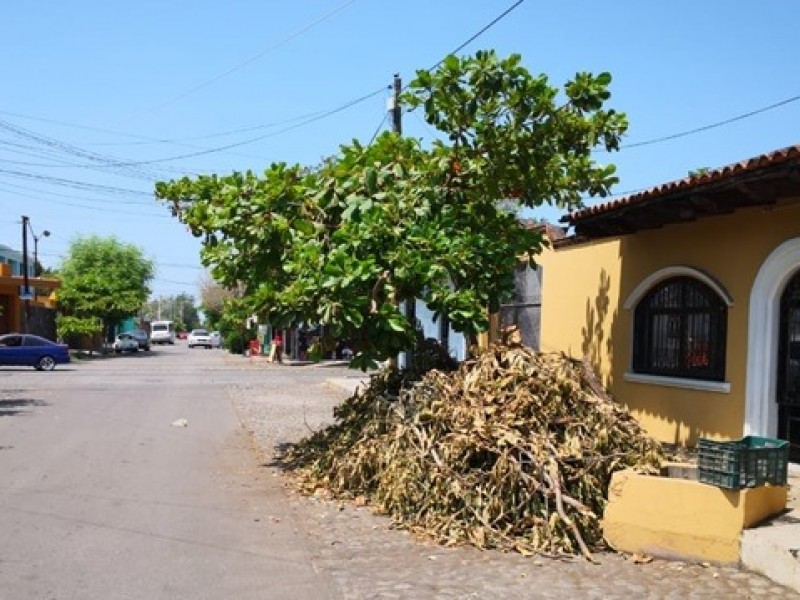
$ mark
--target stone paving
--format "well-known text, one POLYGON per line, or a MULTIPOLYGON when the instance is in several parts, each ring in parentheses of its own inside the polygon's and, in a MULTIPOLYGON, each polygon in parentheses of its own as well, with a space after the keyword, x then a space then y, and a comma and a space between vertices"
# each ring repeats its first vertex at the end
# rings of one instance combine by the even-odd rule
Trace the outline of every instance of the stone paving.
MULTIPOLYGON (((759 575, 734 568, 655 559, 643 565, 616 553, 599 553, 597 566, 581 558, 559 560, 493 551, 480 551, 471 547, 445 548, 393 528, 388 518, 372 514, 368 508, 318 497, 303 496, 294 490, 292 479, 270 464, 276 445, 296 440, 332 421, 331 409, 347 395, 342 389, 324 383, 332 377, 354 377, 346 371, 309 373, 316 368, 269 365, 269 380, 262 383, 252 381, 232 389, 230 394, 244 427, 251 433, 266 474, 274 483, 283 485, 287 498, 287 516, 305 535, 317 569, 335 583, 340 598, 356 600, 367 599, 437 599, 616 598, 800 598, 798 594, 759 575)), ((242 368, 265 368, 251 363, 242 368)))

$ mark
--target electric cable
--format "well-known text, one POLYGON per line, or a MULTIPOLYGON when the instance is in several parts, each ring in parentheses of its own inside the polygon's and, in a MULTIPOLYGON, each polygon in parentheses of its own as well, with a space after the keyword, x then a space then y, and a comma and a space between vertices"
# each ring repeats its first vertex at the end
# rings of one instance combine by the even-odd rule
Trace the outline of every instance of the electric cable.
POLYGON ((650 145, 683 137, 716 128, 749 118, 751 117, 800 100, 800 94, 773 104, 738 115, 727 119, 689 130, 644 141, 621 145, 620 150, 628 149, 650 145))
MULTIPOLYGON (((485 26, 447 55, 453 55, 460 51, 471 43, 517 8, 526 0, 519 0, 490 22, 485 26)), ((444 57, 428 70, 431 71, 439 67, 444 61, 446 57, 444 57)))
POLYGON ((278 131, 214 148, 206 149, 180 155, 139 161, 112 161, 106 158, 108 167, 125 167, 147 165, 179 160, 216 153, 254 143, 261 140, 276 136, 331 116, 352 107, 385 91, 386 85, 378 89, 346 103, 295 125, 284 128, 278 131))
MULTIPOLYGON (((68 179, 47 176, 19 171, 0 168, 0 174, 5 174, 9 176, 28 180, 60 185, 77 189, 91 190, 106 193, 121 195, 147 196, 152 198, 152 194, 143 191, 91 183, 68 179)), ((142 204, 144 201, 134 202, 130 203, 135 203, 142 204)))
MULTIPOLYGON (((258 60, 270 52, 282 46, 296 38, 320 23, 340 12, 357 0, 348 0, 333 10, 319 17, 290 35, 259 53, 237 64, 223 72, 155 106, 138 113, 152 113, 173 103, 184 98, 189 95, 206 87, 240 69, 258 60)), ((136 118, 139 115, 135 115, 124 122, 128 122, 136 118)))
POLYGON ((388 118, 388 112, 385 112, 378 126, 372 136, 367 146, 371 146, 386 122, 388 118))

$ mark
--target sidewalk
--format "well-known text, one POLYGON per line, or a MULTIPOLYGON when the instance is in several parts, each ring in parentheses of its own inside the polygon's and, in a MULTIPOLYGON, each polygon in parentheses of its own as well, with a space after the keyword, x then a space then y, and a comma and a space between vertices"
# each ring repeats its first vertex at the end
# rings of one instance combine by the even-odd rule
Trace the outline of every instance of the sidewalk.
POLYGON ((762 526, 746 530, 742 533, 741 551, 742 563, 746 568, 765 575, 774 581, 800 592, 800 465, 790 463, 788 476, 789 494, 786 513, 762 526))
MULTIPOLYGON (((270 361, 268 357, 264 355, 242 357, 252 363, 263 363, 267 365, 312 368, 320 369, 340 367, 345 367, 350 363, 347 360, 327 359, 320 361, 297 360, 286 358, 280 363, 270 361)), ((370 380, 370 373, 365 373, 354 368, 351 375, 331 377, 326 380, 327 385, 346 392, 350 395, 355 394, 357 390, 362 389, 368 385, 370 380)))
POLYGON ((732 567, 655 559, 646 562, 614 552, 597 552, 598 565, 580 558, 555 559, 460 546, 445 547, 396 527, 389 518, 372 512, 371 507, 331 498, 322 492, 310 496, 299 493, 289 477, 269 465, 276 446, 302 439, 331 421, 331 412, 357 386, 364 374, 340 366, 335 368, 253 364, 238 358, 250 372, 263 370, 265 377, 248 377, 230 391, 245 429, 251 432, 271 479, 284 485, 287 505, 312 555, 315 570, 334 581, 340 598, 394 598, 400 600, 459 600, 467 598, 486 600, 561 598, 679 598, 688 600, 706 598, 800 598, 797 594, 759 574, 732 567))
MULTIPOLYGON (((789 490, 786 513, 762 526, 743 531, 741 543, 742 566, 752 571, 764 575, 773 581, 800 592, 800 465, 790 463, 787 483, 789 490)), ((366 386, 370 380, 368 376, 351 378, 331 378, 327 380, 328 384, 354 394, 360 386, 366 386)))

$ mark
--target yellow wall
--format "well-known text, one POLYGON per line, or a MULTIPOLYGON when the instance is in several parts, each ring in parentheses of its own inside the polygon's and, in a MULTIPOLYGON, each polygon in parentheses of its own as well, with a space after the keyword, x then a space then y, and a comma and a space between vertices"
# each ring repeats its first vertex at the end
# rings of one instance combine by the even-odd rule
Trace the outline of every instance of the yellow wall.
POLYGON ((664 442, 693 444, 698 437, 737 438, 742 435, 744 420, 748 314, 750 290, 761 264, 778 245, 791 238, 800 237, 800 204, 767 210, 757 208, 606 240, 547 250, 537 260, 543 267, 541 350, 563 350, 575 357, 590 356, 612 394, 629 408, 651 434, 664 442), (728 310, 726 379, 730 384, 730 393, 711 392, 624 381, 624 375, 630 368, 633 311, 623 308, 624 302, 642 280, 660 269, 674 266, 689 266, 704 272, 718 282, 732 296, 733 304, 728 310))
POLYGON ((645 553, 657 556, 735 564, 739 562, 741 532, 766 518, 781 513, 787 505, 788 488, 784 486, 766 486, 737 490, 728 490, 694 481, 636 474, 630 471, 619 471, 614 474, 609 489, 609 499, 603 518, 604 538, 620 551, 645 553))
MULTIPOLYGON (((17 332, 22 331, 23 323, 24 301, 19 298, 19 291, 24 279, 18 276, 0 276, 0 324, 0 333, 17 332)), ((49 278, 29 278, 30 289, 36 288, 39 293, 36 300, 31 300, 31 305, 55 309, 57 305, 57 298, 52 291, 60 286, 60 280, 49 278)), ((8 272, 7 268, 1 272, 8 272)))

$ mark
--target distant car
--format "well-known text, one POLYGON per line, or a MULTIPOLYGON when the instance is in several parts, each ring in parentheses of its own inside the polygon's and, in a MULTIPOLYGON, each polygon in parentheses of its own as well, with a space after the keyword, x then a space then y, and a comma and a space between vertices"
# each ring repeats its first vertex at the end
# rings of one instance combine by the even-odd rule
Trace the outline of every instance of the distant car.
POLYGON ((147 351, 151 350, 150 349, 150 340, 148 334, 143 330, 139 329, 135 329, 130 331, 126 332, 132 336, 136 339, 139 345, 139 349, 147 351))
POLYGON ((212 331, 209 335, 212 347, 215 348, 220 348, 222 345, 222 340, 220 332, 216 331, 212 331))
POLYGON ((183 340, 187 339, 188 335, 189 334, 185 331, 181 331, 177 333, 177 338, 183 340))
POLYGON ((187 338, 187 344, 189 348, 200 346, 205 347, 209 349, 212 348, 212 342, 209 333, 206 329, 194 329, 189 334, 187 338))
POLYGON ((171 321, 153 321, 150 326, 150 339, 152 344, 160 344, 167 343, 172 345, 175 341, 175 334, 174 323, 171 321))
POLYGON ((68 345, 57 343, 37 335, 29 334, 11 333, 0 336, 0 365, 13 366, 31 366, 38 370, 52 371, 57 364, 65 364, 70 362, 68 345))
POLYGON ((137 352, 139 349, 139 342, 135 337, 128 332, 118 334, 113 344, 113 350, 118 354, 124 351, 131 352, 137 352))

